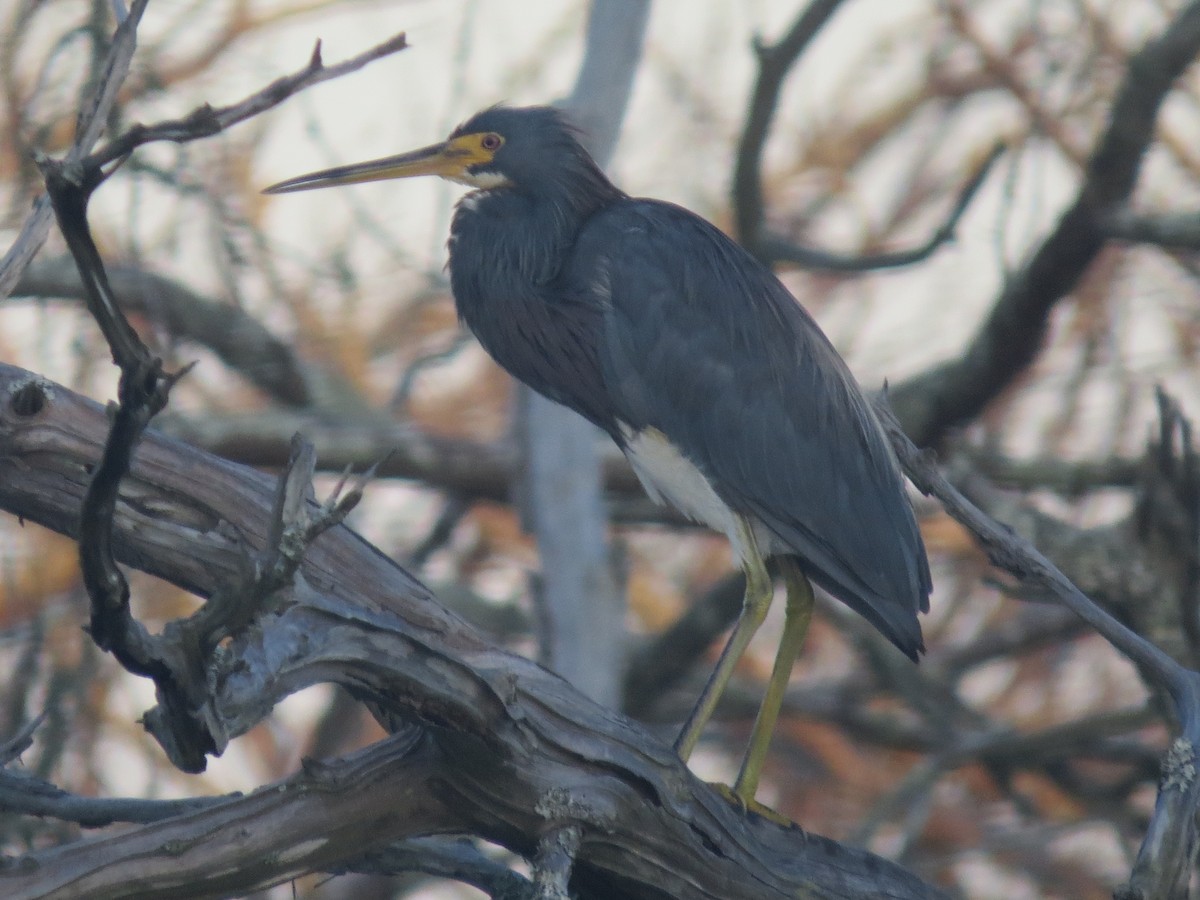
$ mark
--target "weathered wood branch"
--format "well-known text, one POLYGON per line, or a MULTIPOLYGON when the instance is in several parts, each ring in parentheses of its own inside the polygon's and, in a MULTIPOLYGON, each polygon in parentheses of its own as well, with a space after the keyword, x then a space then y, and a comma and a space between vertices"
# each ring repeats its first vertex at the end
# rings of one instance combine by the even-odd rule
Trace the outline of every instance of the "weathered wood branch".
MULTIPOLYGON (((491 645, 467 624, 437 604, 424 587, 346 527, 338 525, 314 540, 284 601, 232 637, 209 662, 206 719, 231 739, 254 725, 280 697, 313 683, 336 680, 398 718, 422 725, 420 740, 400 736, 342 763, 310 769, 286 785, 113 838, 36 853, 0 874, 0 895, 21 896, 52 890, 94 896, 89 887, 154 869, 162 876, 150 896, 203 896, 238 893, 330 864, 335 836, 361 851, 402 837, 449 830, 474 833, 530 856, 547 830, 578 826, 582 835, 571 887, 583 896, 712 898, 938 896, 938 891, 896 866, 865 852, 742 813, 689 773, 667 746, 625 718, 592 703, 554 674, 491 645), (216 862, 181 886, 177 872, 203 846, 216 862), (237 841, 222 841, 216 826, 239 828, 237 841), (263 836, 250 843, 241 817, 263 836)), ((243 563, 265 545, 275 490, 273 479, 150 432, 141 441, 117 504, 113 542, 116 558, 205 596, 237 581, 243 563)), ((102 407, 27 371, 0 364, 0 508, 66 534, 76 534, 79 503, 109 427, 102 407)))
MULTIPOLYGON (((1128 882, 1116 891, 1120 900, 1143 900, 1181 896, 1191 876, 1200 843, 1196 816, 1200 805, 1200 780, 1197 774, 1197 749, 1200 745, 1200 673, 1183 665, 1090 599, 1031 544, 1006 526, 990 518, 947 481, 928 451, 920 451, 908 438, 890 411, 880 406, 885 427, 906 474, 921 492, 937 497, 948 513, 970 531, 995 566, 1017 577, 1025 585, 1039 590, 1088 624, 1137 666, 1149 685, 1169 697, 1178 734, 1163 762, 1156 806, 1128 882)), ((1194 466, 1190 435, 1173 435, 1183 424, 1160 392, 1164 442, 1180 444, 1189 466, 1194 466)))

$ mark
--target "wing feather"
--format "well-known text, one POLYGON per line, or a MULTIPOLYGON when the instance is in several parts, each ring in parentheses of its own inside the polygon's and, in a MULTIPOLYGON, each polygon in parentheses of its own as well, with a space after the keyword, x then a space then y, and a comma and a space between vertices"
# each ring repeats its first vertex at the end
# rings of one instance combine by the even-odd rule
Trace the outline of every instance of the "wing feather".
POLYGON ((930 579, 924 548, 895 460, 868 402, 840 357, 811 318, 771 272, 713 226, 682 208, 655 201, 624 201, 590 220, 581 235, 568 271, 575 294, 587 294, 590 308, 601 310, 603 325, 594 350, 613 416, 636 429, 657 428, 709 477, 724 501, 739 512, 756 516, 794 553, 814 580, 868 619, 911 657, 922 646, 916 612, 927 610, 930 579))

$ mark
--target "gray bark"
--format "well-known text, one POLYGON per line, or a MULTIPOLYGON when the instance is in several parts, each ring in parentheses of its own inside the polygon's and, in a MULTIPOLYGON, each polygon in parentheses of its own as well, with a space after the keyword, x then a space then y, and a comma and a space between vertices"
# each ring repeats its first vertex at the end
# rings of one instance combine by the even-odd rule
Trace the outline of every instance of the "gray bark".
MULTIPOLYGON (((581 836, 572 885, 581 897, 778 898, 801 896, 923 898, 943 895, 885 859, 739 810, 690 773, 669 748, 632 722, 590 701, 560 678, 529 661, 499 649, 438 603, 409 575, 343 525, 322 533, 308 548, 294 581, 191 675, 202 703, 195 711, 220 747, 255 725, 280 698, 313 683, 334 681, 373 701, 398 728, 394 737, 339 762, 308 762, 296 776, 273 786, 126 832, 29 853, 0 872, 0 897, 127 897, 130 884, 145 898, 236 896, 313 870, 336 868, 393 841, 421 834, 469 832, 530 856, 544 834, 577 827, 581 836)), ((119 559, 205 597, 236 583, 270 532, 275 490, 272 478, 150 432, 141 441, 116 508, 113 547, 119 559)), ((82 497, 110 426, 102 406, 24 370, 0 364, 0 509, 74 536, 82 497)))

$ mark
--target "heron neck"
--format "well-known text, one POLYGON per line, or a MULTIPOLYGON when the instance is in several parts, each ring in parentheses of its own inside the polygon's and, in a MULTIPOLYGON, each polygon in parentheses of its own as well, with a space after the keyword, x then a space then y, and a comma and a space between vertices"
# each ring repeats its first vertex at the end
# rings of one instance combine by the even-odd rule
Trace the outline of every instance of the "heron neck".
POLYGON ((559 192, 553 195, 531 194, 512 187, 473 192, 459 202, 452 223, 449 245, 451 274, 456 296, 460 295, 459 286, 474 288, 469 292, 489 294, 502 290, 537 289, 555 279, 585 222, 596 212, 621 195, 614 187, 612 197, 600 192, 559 192), (480 280, 478 284, 467 285, 465 280, 480 280))

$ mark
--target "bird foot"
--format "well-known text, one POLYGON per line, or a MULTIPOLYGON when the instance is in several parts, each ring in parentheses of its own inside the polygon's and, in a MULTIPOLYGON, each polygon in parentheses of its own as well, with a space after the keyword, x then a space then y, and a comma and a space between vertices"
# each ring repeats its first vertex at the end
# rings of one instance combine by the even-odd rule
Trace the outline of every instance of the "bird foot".
POLYGON ((743 815, 752 813, 784 827, 795 828, 800 827, 789 818, 752 798, 747 798, 737 793, 731 786, 721 783, 709 783, 713 788, 730 803, 739 808, 743 815))

